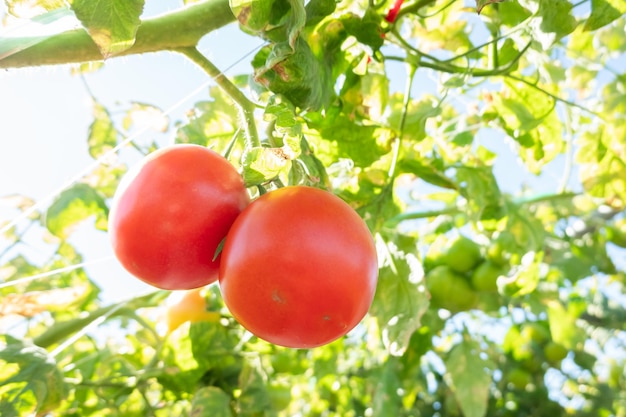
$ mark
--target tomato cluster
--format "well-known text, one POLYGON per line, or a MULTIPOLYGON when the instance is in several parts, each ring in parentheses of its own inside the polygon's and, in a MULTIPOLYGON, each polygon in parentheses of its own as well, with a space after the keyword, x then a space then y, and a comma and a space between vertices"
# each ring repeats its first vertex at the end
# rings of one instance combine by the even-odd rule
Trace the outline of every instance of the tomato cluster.
POLYGON ((437 308, 446 309, 454 313, 478 307, 486 311, 499 309, 499 298, 497 282, 498 278, 507 274, 508 270, 507 260, 497 242, 487 248, 482 248, 472 240, 464 236, 457 237, 438 246, 432 245, 424 260, 427 287, 431 296, 431 304, 437 308))
POLYGON ((114 252, 122 265, 134 276, 154 286, 165 289, 189 289, 201 287, 218 279, 224 302, 232 314, 247 330, 266 341, 287 347, 308 348, 326 344, 344 335, 354 328, 366 314, 373 299, 377 282, 378 266, 375 244, 365 223, 349 205, 331 193, 313 187, 291 186, 271 191, 250 202, 244 183, 235 168, 219 154, 198 145, 174 145, 157 151, 150 155, 124 178, 115 196, 109 219, 109 233, 114 252), (217 248, 225 241, 221 254, 217 248))

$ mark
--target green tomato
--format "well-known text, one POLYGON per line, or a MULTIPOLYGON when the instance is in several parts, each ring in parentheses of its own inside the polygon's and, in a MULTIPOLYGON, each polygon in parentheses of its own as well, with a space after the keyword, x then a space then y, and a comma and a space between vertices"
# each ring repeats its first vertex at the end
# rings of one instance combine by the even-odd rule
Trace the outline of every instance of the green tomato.
POLYGON ((450 242, 444 255, 445 263, 456 272, 465 273, 473 269, 482 259, 480 246, 472 240, 464 236, 460 236, 450 242))
POLYGON ((435 240, 429 247, 427 252, 424 257, 423 264, 426 271, 430 271, 432 269, 438 266, 445 264, 446 261, 445 256, 447 240, 444 235, 439 235, 435 240))
POLYGON ((568 353, 568 349, 562 345, 552 341, 545 345, 543 349, 546 360, 552 365, 557 365, 566 357, 568 353))
POLYGON ((506 378, 509 384, 510 384, 515 388, 521 390, 525 389, 532 381, 532 375, 527 371, 521 368, 515 368, 511 369, 506 375, 506 378))
POLYGON ((497 284, 497 278, 505 273, 505 269, 489 261, 483 261, 473 272, 471 278, 471 283, 475 290, 487 292, 497 292, 498 289, 497 284))
POLYGON ((431 296, 431 301, 433 306, 446 309, 452 312, 466 311, 474 307, 477 300, 477 296, 465 278, 465 277, 457 273, 446 265, 442 265, 436 267, 426 275, 426 284, 431 296))
POLYGON ((521 332, 522 338, 529 342, 534 342, 540 345, 542 345, 551 339, 550 332, 548 327, 538 322, 531 322, 523 325, 521 332))
POLYGON ((500 296, 496 293, 492 292, 479 292, 477 295, 477 303, 476 307, 486 313, 497 313, 502 305, 502 301, 500 296))

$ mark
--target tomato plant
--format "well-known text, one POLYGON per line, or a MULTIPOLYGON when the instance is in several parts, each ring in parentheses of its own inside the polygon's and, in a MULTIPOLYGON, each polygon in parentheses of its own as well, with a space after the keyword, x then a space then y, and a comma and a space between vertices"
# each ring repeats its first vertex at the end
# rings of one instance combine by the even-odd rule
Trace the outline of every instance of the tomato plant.
POLYGON ((185 0, 181 1, 5 0, 0 5, 0 73, 3 147, 0 157, 0 181, 0 416, 220 416, 224 417, 345 416, 521 417, 526 416, 626 417, 626 183, 626 0, 411 0, 185 0), (229 156, 250 191, 274 190, 251 205, 233 168, 215 155, 156 171, 166 158, 144 164, 113 209, 111 231, 128 268, 161 286, 200 285, 222 270, 228 313, 217 282, 188 292, 161 290, 147 294, 111 260, 112 250, 104 231, 118 185, 136 151, 147 155, 164 142, 196 144, 229 156), (327 196, 287 203, 282 186, 312 186, 336 194, 366 222, 368 231, 327 196), (236 319, 265 339, 292 346, 315 346, 347 331, 367 311, 367 316, 345 337, 312 350, 276 346, 250 334, 236 319), (216 245, 227 234, 231 245, 215 263, 216 245), (230 223, 245 217, 236 237, 230 223), (378 274, 374 300, 371 295, 376 262, 378 274), (125 209, 134 216, 128 225, 121 215, 125 209), (231 198, 233 211, 218 209, 231 198))
POLYGON ((249 197, 241 177, 233 166, 224 158, 210 149, 196 145, 182 144, 163 148, 147 156, 143 161, 128 172, 118 187, 109 217, 109 230, 110 240, 116 256, 125 269, 138 278, 156 287, 164 289, 188 289, 200 287, 217 280, 219 258, 213 259, 217 248, 237 216, 249 204, 249 197))
POLYGON ((223 250, 219 281, 225 305, 245 328, 260 338, 272 343, 289 347, 310 348, 328 343, 344 335, 357 325, 367 312, 372 301, 377 281, 378 268, 375 244, 365 223, 349 205, 329 192, 310 187, 290 186, 264 194, 252 203, 236 220, 227 236, 223 250))

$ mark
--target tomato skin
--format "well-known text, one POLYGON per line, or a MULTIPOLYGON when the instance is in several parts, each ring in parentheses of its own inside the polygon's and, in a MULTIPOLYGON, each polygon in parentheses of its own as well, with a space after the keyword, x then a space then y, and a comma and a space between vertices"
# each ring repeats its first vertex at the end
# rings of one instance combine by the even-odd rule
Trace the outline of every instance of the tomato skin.
POLYGON ((346 334, 358 324, 367 312, 373 299, 378 277, 378 264, 375 244, 365 223, 351 207, 335 195, 319 189, 300 186, 291 186, 269 192, 251 203, 236 220, 227 236, 223 250, 219 282, 225 304, 239 323, 253 334, 273 344, 296 348, 310 348, 327 344, 346 334))
POLYGON ((162 289, 190 289, 200 287, 216 281, 219 268, 219 258, 213 261, 215 251, 239 213, 249 204, 249 196, 239 173, 224 157, 209 149, 198 145, 180 144, 166 147, 153 152, 126 174, 116 192, 109 216, 109 236, 115 255, 124 268, 133 275, 149 284, 162 289))

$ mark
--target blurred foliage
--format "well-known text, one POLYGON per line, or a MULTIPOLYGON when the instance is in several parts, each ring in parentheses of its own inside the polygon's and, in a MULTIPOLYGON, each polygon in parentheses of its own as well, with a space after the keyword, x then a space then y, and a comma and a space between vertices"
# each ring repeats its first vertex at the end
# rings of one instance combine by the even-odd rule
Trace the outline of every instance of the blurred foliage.
MULTIPOLYGON (((241 29, 268 42, 251 60, 251 73, 234 78, 231 83, 264 108, 256 122, 261 137, 251 138, 238 109, 241 99, 220 88, 210 88, 209 98, 195 104, 183 120, 170 121, 158 107, 133 102, 120 119, 93 98, 93 122, 86 134, 87 150, 100 166, 41 210, 26 196, 5 196, 2 201, 29 220, 27 227, 2 221, 0 280, 0 414, 7 417, 24 415, 105 416, 439 416, 495 417, 552 416, 626 417, 626 312, 624 248, 626 244, 626 69, 626 8, 622 0, 415 1, 367 1, 230 0, 231 7, 241 29), (241 170, 252 193, 289 184, 306 184, 332 190, 362 214, 376 239, 380 261, 379 287, 369 315, 347 337, 311 351, 273 347, 243 331, 224 307, 216 285, 203 292, 205 309, 167 328, 168 293, 159 292, 108 305, 81 265, 80 249, 69 243, 74 228, 92 218, 94 228, 104 228, 110 199, 126 167, 121 153, 110 151, 146 122, 160 131, 171 131, 179 142, 199 143, 225 154, 241 170), (493 168, 501 153, 510 148, 531 183, 546 182, 546 173, 563 175, 553 188, 537 190, 528 184, 511 191, 512 177, 493 168), (35 262, 25 256, 24 236, 35 231, 52 251, 47 261, 35 262), (398 82, 399 62, 408 68, 406 87, 398 82)), ((132 46, 144 2, 76 0, 70 5, 105 57, 132 46)), ((64 7, 64 2, 7 0, 8 11, 18 19, 64 7)), ((133 149, 147 154, 158 145, 133 141, 133 149)))

